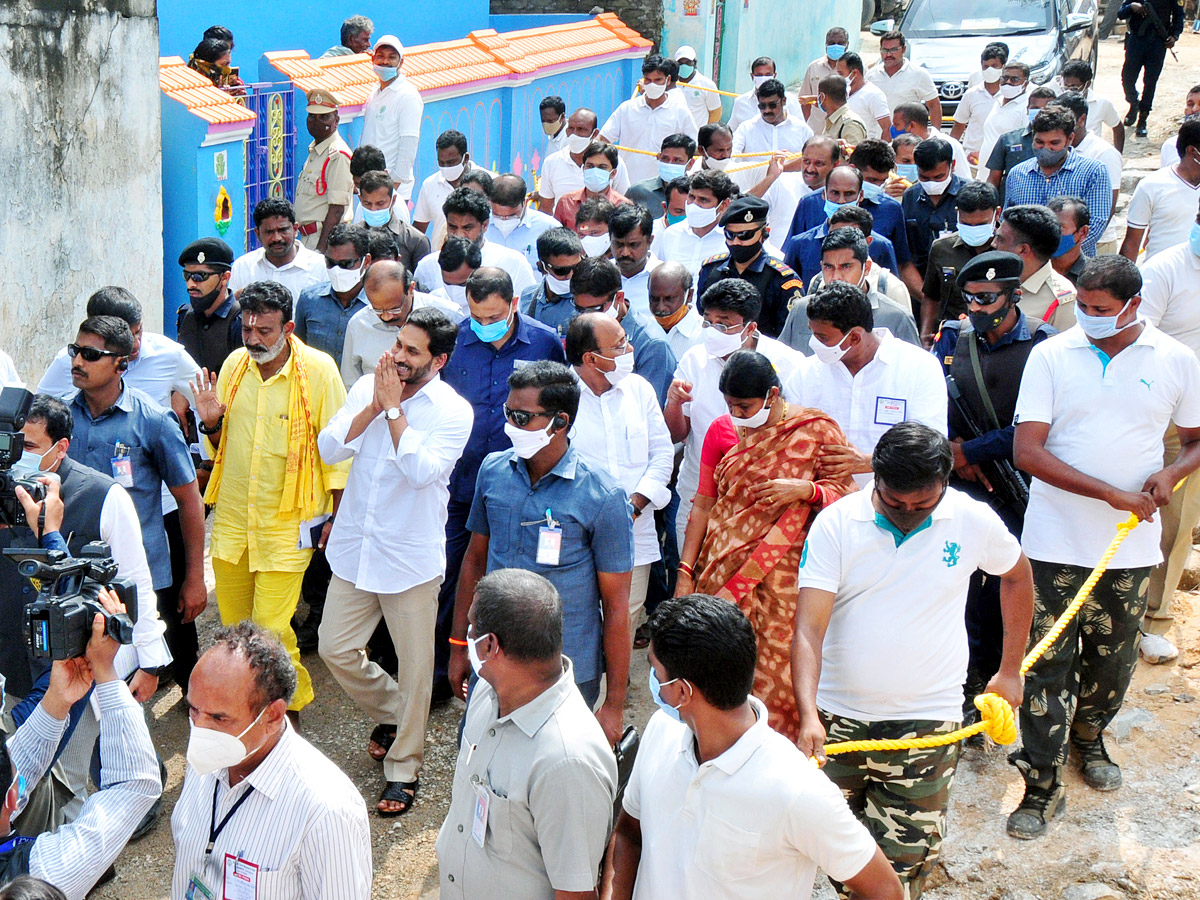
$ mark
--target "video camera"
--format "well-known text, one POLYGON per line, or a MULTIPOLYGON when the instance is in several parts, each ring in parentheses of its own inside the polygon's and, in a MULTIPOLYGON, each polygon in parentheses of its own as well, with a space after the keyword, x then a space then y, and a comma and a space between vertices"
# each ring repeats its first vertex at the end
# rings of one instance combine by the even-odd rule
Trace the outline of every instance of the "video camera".
POLYGON ((92 633, 92 621, 97 612, 105 616, 105 632, 120 644, 131 644, 137 616, 137 586, 132 580, 116 577, 117 567, 108 544, 98 541, 84 545, 77 559, 60 550, 14 548, 4 549, 2 554, 16 561, 19 573, 28 578, 38 590, 38 596, 25 610, 26 631, 33 658, 40 660, 60 660, 83 656, 92 633), (125 606, 127 613, 110 614, 98 600, 100 588, 109 588, 125 606))
POLYGON ((15 463, 20 460, 24 451, 24 435, 21 430, 33 400, 33 394, 24 388, 4 387, 0 394, 0 525, 23 526, 27 525, 24 508, 14 492, 18 486, 25 489, 36 502, 46 499, 46 486, 33 478, 21 478, 14 476, 10 470, 15 463))

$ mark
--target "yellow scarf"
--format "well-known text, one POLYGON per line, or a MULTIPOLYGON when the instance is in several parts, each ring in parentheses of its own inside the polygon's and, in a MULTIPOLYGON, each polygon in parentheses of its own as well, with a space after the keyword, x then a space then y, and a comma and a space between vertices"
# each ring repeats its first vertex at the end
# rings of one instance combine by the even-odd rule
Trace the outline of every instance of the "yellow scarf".
MULTIPOLYGON (((306 346, 290 334, 288 338, 293 374, 289 387, 288 411, 289 433, 284 483, 279 508, 281 514, 299 512, 301 519, 306 520, 316 515, 324 500, 325 491, 322 471, 318 460, 316 443, 317 423, 313 423, 307 369, 302 352, 306 346)), ((223 436, 214 456, 213 467, 204 498, 207 504, 215 505, 218 500, 228 442, 223 436)), ((247 351, 236 362, 228 384, 227 415, 231 414, 238 389, 249 368, 251 360, 247 351)))

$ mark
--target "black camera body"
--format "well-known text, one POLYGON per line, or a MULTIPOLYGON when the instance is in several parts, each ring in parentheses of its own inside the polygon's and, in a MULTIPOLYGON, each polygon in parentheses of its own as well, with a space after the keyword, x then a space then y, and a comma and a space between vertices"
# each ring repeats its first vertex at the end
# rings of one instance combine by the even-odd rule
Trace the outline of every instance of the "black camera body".
POLYGON ((61 660, 83 656, 91 637, 94 614, 99 613, 105 617, 105 632, 120 644, 131 644, 137 615, 137 586, 130 579, 116 578, 117 566, 106 543, 97 541, 84 546, 76 559, 61 551, 14 548, 4 550, 3 554, 16 562, 18 571, 38 589, 38 596, 25 610, 26 634, 34 660, 61 660), (98 601, 99 590, 104 587, 111 589, 125 606, 127 613, 109 614, 98 601))
POLYGON ((24 388, 4 387, 0 394, 0 524, 13 527, 26 525, 25 510, 14 492, 17 486, 24 488, 34 500, 40 502, 46 498, 46 486, 32 478, 18 478, 10 471, 13 465, 20 460, 24 451, 24 435, 21 431, 33 399, 33 394, 24 388))

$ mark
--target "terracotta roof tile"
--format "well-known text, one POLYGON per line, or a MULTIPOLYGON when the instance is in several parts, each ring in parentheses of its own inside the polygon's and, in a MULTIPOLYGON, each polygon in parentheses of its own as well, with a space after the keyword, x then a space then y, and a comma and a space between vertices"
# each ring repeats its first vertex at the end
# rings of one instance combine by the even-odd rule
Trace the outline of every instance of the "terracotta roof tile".
POLYGON ((191 113, 212 124, 222 124, 255 121, 255 114, 239 103, 236 98, 214 86, 209 79, 187 66, 180 56, 160 58, 160 86, 165 94, 185 106, 191 113))

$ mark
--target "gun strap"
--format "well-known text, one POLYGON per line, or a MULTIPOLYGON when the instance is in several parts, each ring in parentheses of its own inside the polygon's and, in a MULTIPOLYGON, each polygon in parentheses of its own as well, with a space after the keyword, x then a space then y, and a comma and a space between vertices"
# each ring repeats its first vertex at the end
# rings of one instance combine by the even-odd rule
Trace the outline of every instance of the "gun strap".
POLYGON ((978 337, 973 334, 968 336, 969 353, 968 354, 978 389, 989 419, 992 429, 998 430, 1002 428, 1000 424, 988 391, 979 360, 978 337))

